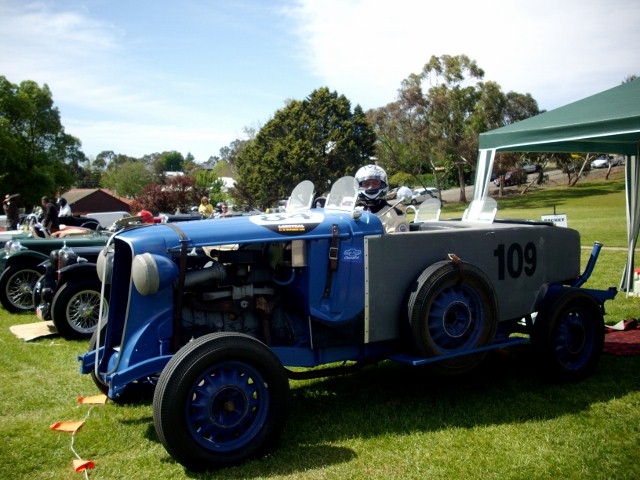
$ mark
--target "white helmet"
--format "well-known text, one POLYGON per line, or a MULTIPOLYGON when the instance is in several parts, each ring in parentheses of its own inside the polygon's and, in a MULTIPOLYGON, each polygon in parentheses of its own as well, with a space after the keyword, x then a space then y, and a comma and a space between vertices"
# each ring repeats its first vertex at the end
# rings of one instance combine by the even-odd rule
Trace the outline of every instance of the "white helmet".
POLYGON ((364 200, 373 201, 384 198, 387 192, 388 184, 387 175, 384 169, 376 165, 371 164, 362 167, 358 170, 355 176, 359 189, 359 197, 364 200))

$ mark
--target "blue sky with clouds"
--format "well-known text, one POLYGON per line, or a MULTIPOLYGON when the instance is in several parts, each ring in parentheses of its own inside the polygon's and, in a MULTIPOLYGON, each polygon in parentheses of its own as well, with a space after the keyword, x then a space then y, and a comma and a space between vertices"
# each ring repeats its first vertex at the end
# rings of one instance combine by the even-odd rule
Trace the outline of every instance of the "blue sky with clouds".
POLYGON ((27 79, 49 85, 66 131, 82 140, 84 152, 92 158, 104 149, 133 156, 170 150, 193 154, 202 163, 237 138, 245 138, 244 128, 258 128, 290 99, 302 99, 318 87, 327 86, 367 109, 379 107, 393 101, 403 79, 419 71, 431 56, 467 54, 485 70, 485 80, 497 81, 505 91, 531 93, 543 109, 552 109, 615 86, 630 74, 640 75, 640 6, 637 0, 462 0, 446 2, 411 0, 109 0, 0 0, 0 74, 15 84, 27 79))

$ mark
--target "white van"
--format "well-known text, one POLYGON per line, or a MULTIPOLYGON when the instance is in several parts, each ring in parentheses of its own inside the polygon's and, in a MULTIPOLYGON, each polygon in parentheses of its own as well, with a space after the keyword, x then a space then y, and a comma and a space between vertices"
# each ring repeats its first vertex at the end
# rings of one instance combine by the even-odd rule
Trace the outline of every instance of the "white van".
POLYGON ((114 224, 118 220, 122 218, 131 216, 130 212, 122 211, 116 211, 114 212, 105 212, 91 213, 87 213, 86 216, 94 219, 99 221, 101 227, 107 228, 114 224))

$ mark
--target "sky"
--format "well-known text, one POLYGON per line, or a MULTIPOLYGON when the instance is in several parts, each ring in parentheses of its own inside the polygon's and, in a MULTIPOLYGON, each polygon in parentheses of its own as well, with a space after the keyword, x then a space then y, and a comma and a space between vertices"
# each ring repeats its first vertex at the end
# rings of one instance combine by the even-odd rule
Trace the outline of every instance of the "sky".
POLYGON ((640 2, 629 0, 277 0, 0 0, 0 74, 16 85, 27 79, 49 86, 66 132, 80 139, 84 153, 92 159, 103 150, 136 157, 157 152, 176 151, 204 162, 235 140, 247 138, 246 129, 258 129, 291 99, 302 100, 319 87, 327 87, 367 110, 395 102, 402 80, 422 69, 432 56, 466 54, 485 71, 484 80, 496 81, 505 92, 531 93, 542 109, 550 110, 618 85, 631 74, 640 75, 640 2))

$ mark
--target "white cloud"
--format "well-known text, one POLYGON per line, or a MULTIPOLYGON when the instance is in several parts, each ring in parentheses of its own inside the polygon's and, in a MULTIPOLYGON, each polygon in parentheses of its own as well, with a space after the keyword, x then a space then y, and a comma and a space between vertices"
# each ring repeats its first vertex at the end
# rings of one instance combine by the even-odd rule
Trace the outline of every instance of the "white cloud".
POLYGON ((66 131, 82 139, 83 145, 92 145, 97 147, 92 153, 93 157, 102 151, 109 150, 135 157, 141 157, 147 154, 175 150, 185 155, 190 152, 198 162, 208 161, 209 156, 216 153, 211 150, 211 145, 225 145, 229 143, 229 138, 234 139, 241 136, 241 132, 236 132, 229 128, 225 129, 208 125, 195 126, 191 124, 179 125, 175 124, 165 125, 154 123, 149 123, 114 121, 88 121, 69 119, 66 126, 66 131), (127 145, 126 151, 119 149, 117 145, 127 145))
POLYGON ((203 5, 195 0, 185 0, 178 6, 168 0, 156 0, 151 19, 145 4, 78 0, 52 0, 24 1, 0 0, 0 73, 14 83, 29 79, 50 87, 67 132, 80 138, 88 156, 107 149, 134 156, 165 150, 191 151, 201 162, 237 138, 244 138, 243 127, 266 121, 289 98, 302 98, 323 84, 366 108, 380 107, 394 100, 404 77, 419 72, 431 56, 466 54, 486 71, 485 79, 498 82, 507 91, 530 92, 544 108, 553 108, 613 86, 630 74, 640 74, 640 13, 635 0, 552 0, 424 2, 409 0, 282 0, 266 7, 260 0, 227 3, 220 0, 203 5), (281 16, 274 16, 271 9, 280 8, 281 16))
POLYGON ((297 7, 287 12, 298 24, 297 32, 304 46, 309 68, 329 85, 361 103, 367 108, 381 106, 394 99, 402 80, 412 73, 418 73, 431 56, 466 54, 485 70, 485 79, 497 81, 506 91, 530 92, 544 108, 553 108, 618 84, 629 74, 640 73, 640 54, 636 46, 640 44, 640 11, 636 0, 614 0, 607 2, 596 0, 545 0, 506 2, 500 0, 441 2, 418 2, 410 0, 365 0, 346 2, 339 0, 300 0, 297 7))

